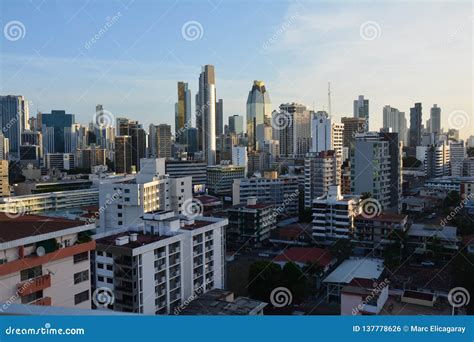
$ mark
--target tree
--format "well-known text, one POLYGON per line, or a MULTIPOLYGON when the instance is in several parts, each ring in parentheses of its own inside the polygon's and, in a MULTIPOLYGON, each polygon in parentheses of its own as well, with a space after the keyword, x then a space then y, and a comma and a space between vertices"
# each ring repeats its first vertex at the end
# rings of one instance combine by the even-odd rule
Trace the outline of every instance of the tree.
POLYGON ((283 286, 281 282, 281 275, 282 271, 280 266, 269 261, 258 261, 250 266, 249 273, 249 286, 248 290, 250 297, 256 299, 268 302, 271 291, 276 287, 283 286))
POLYGON ((338 240, 330 247, 331 254, 336 257, 338 261, 342 261, 348 258, 352 255, 352 245, 350 240, 342 238, 338 240))

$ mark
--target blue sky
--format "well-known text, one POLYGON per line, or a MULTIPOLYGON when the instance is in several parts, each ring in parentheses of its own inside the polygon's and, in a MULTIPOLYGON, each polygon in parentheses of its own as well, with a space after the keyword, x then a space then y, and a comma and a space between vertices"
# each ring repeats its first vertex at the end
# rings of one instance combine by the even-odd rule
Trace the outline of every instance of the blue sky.
POLYGON ((377 128, 382 124, 382 105, 389 104, 407 113, 414 102, 422 101, 424 105, 424 121, 428 118, 430 108, 435 102, 442 108, 443 126, 460 128, 463 135, 469 135, 474 129, 472 98, 472 5, 468 2, 372 2, 218 1, 194 1, 110 0, 94 1, 2 0, 0 7, 1 28, 11 21, 20 21, 25 27, 25 37, 14 41, 1 37, 0 90, 2 94, 23 94, 31 101, 31 112, 63 109, 76 115, 77 121, 87 123, 92 119, 96 104, 100 103, 117 117, 127 116, 145 123, 173 123, 176 81, 188 81, 194 97, 201 65, 213 63, 216 67, 218 97, 224 99, 225 116, 236 114, 245 115, 245 100, 255 78, 266 82, 275 109, 283 102, 300 102, 319 110, 327 107, 327 81, 332 85, 332 113, 337 118, 352 115, 352 101, 360 94, 365 94, 371 101, 371 128, 377 128), (190 21, 198 22, 202 28, 198 40, 183 39, 182 27, 190 21), (376 36, 373 40, 361 33, 361 27, 366 24, 375 28, 376 36), (112 23, 88 49, 87 44, 107 23, 112 23))

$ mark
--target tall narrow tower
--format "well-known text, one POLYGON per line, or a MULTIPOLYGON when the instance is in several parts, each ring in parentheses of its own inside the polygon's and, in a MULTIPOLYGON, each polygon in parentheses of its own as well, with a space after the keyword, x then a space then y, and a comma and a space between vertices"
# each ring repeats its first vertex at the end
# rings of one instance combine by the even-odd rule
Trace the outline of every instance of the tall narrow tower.
POLYGON ((196 98, 196 121, 200 121, 201 125, 198 125, 199 133, 201 137, 202 147, 205 159, 208 165, 215 165, 216 161, 216 99, 215 76, 214 65, 204 65, 199 78, 199 89, 196 98))

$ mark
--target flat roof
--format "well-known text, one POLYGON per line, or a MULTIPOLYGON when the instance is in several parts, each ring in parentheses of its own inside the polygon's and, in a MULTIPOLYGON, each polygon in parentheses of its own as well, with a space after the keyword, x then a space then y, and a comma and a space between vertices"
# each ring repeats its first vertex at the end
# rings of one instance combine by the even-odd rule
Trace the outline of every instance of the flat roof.
POLYGON ((382 213, 374 217, 367 217, 362 214, 358 214, 355 218, 355 219, 371 221, 378 221, 395 222, 399 223, 406 219, 408 215, 386 212, 382 212, 382 213))
POLYGON ((156 242, 170 237, 171 236, 166 236, 154 234, 145 234, 137 232, 124 232, 115 234, 100 238, 96 240, 96 244, 111 246, 111 245, 124 248, 131 249, 137 248, 142 246, 156 242), (128 243, 121 245, 116 245, 116 239, 123 237, 129 236, 134 233, 137 234, 137 241, 130 241, 130 239, 128 243))
POLYGON ((65 229, 83 226, 87 225, 85 222, 57 217, 50 217, 35 215, 22 215, 16 218, 10 215, 10 218, 6 213, 0 212, 0 225, 3 229, 0 229, 0 242, 8 242, 30 237, 51 233, 58 232, 65 229))
POLYGON ((383 261, 379 259, 359 258, 361 259, 347 259, 340 265, 330 274, 322 282, 329 283, 344 283, 349 284, 354 278, 371 279, 379 279, 384 269, 383 261))
POLYGON ((435 236, 441 238, 456 240, 457 238, 457 227, 425 224, 413 224, 408 231, 408 235, 414 236, 431 237, 435 236))

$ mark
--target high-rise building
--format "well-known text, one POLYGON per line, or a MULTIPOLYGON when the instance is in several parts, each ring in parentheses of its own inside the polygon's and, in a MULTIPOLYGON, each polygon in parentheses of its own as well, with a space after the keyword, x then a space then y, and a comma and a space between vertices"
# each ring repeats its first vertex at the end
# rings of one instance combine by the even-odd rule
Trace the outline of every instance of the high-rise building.
POLYGON ((185 133, 187 128, 191 127, 191 91, 188 87, 188 83, 182 82, 178 82, 177 86, 178 94, 178 101, 175 106, 175 131, 176 141, 182 144, 187 144, 187 141, 185 133))
POLYGON ((248 162, 247 147, 245 146, 233 146, 232 149, 232 164, 236 166, 244 166, 245 168, 245 175, 247 174, 248 170, 248 162))
POLYGON ((74 114, 68 114, 63 110, 52 110, 51 113, 38 113, 38 119, 41 124, 41 129, 43 137, 43 145, 44 153, 69 153, 75 150, 75 137, 73 134, 73 126, 75 123, 75 118, 74 114))
POLYGON ((9 139, 5 137, 5 136, 1 131, 0 133, 0 160, 8 160, 9 158, 10 149, 9 146, 9 139))
POLYGON ((207 175, 206 164, 201 161, 195 160, 166 160, 165 166, 166 168, 166 173, 172 178, 178 178, 192 176, 192 182, 193 192, 196 193, 205 192, 207 180, 207 175))
POLYGON ((115 166, 115 173, 132 173, 133 168, 132 167, 132 140, 131 136, 127 135, 120 135, 115 137, 115 154, 114 158, 115 166))
POLYGON ((400 203, 402 179, 402 172, 401 174, 402 163, 401 159, 402 153, 402 144, 398 139, 398 133, 378 132, 366 132, 368 133, 356 135, 355 147, 351 152, 351 193, 361 195, 367 192, 372 194, 373 198, 379 202, 382 209, 392 209, 398 212, 400 203))
POLYGON ((14 158, 19 159, 21 140, 21 133, 28 127, 29 111, 28 103, 23 96, 6 95, 8 96, 0 96, 0 126, 5 137, 9 139, 9 151, 14 158))
POLYGON ((450 142, 449 146, 450 150, 450 165, 451 175, 454 176, 461 176, 462 174, 462 168, 463 162, 467 156, 466 152, 466 148, 463 140, 461 140, 457 142, 450 142))
POLYGON ((215 70, 213 65, 204 65, 199 78, 199 89, 196 95, 196 122, 201 122, 197 126, 199 131, 200 139, 199 146, 203 153, 205 159, 208 165, 216 165, 216 93, 215 70))
POLYGON ((368 99, 364 99, 364 95, 359 95, 358 99, 354 100, 354 108, 353 113, 355 118, 364 118, 366 121, 366 131, 369 131, 369 101, 368 99))
POLYGON ((425 176, 428 178, 436 178, 445 176, 449 176, 451 174, 450 167, 450 149, 447 143, 443 141, 431 146, 423 147, 425 152, 423 163, 424 161, 425 176))
POLYGON ((140 171, 140 160, 146 157, 147 134, 145 130, 142 125, 137 121, 133 121, 126 118, 117 118, 117 129, 118 135, 131 137, 130 143, 132 152, 131 165, 136 171, 140 171))
POLYGON ((426 127, 428 128, 430 133, 434 133, 438 134, 441 133, 441 108, 436 105, 438 104, 434 104, 430 111, 430 127, 426 127))
POLYGON ((245 166, 239 166, 228 164, 220 164, 222 165, 207 166, 207 187, 209 193, 217 196, 232 195, 232 190, 233 184, 235 179, 240 179, 245 178, 245 166))
POLYGON ((333 122, 331 117, 329 117, 328 113, 324 111, 319 111, 314 114, 311 122, 312 140, 312 145, 311 152, 317 153, 319 152, 332 150, 336 151, 337 156, 342 160, 344 135, 344 124, 333 122))
POLYGON ((323 195, 328 191, 330 186, 340 184, 340 173, 338 167, 338 162, 336 154, 334 150, 330 150, 308 154, 305 159, 304 175, 305 179, 304 183, 305 187, 305 208, 311 208, 313 199, 314 199, 323 195))
POLYGON ((282 125, 277 127, 277 129, 279 136, 280 156, 288 157, 290 156, 301 157, 306 155, 311 149, 311 113, 304 105, 295 103, 290 103, 286 104, 281 104, 279 108, 281 112, 275 115, 282 115, 287 116, 282 125))
POLYGON ((365 118, 343 117, 340 122, 344 125, 343 142, 343 147, 350 149, 352 145, 355 140, 355 133, 362 133, 366 131, 365 127, 366 123, 365 118))
POLYGON ((9 177, 9 162, 6 160, 0 160, 0 197, 6 197, 10 196, 9 177))
POLYGON ((224 110, 223 99, 219 99, 216 103, 216 136, 219 137, 223 134, 223 127, 224 123, 223 120, 224 114, 224 110))
POLYGON ((399 134, 399 138, 405 145, 408 143, 407 132, 407 123, 406 118, 404 112, 400 112, 399 110, 388 105, 383 107, 383 128, 392 132, 399 134))
MULTIPOLYGON (((153 158, 165 158, 169 159, 172 155, 171 150, 171 125, 164 124, 156 125, 150 124, 149 128, 149 132, 148 139, 149 156, 153 158)), ((187 129, 183 130, 187 132, 187 129)))
POLYGON ((421 142, 422 132, 422 103, 415 103, 414 107, 410 108, 410 118, 409 141, 409 147, 415 148, 416 146, 420 146, 421 142))
POLYGON ((270 139, 270 136, 266 137, 266 131, 265 126, 270 126, 270 122, 272 113, 270 97, 264 82, 255 80, 247 98, 246 109, 246 130, 248 138, 248 152, 257 151, 261 149, 264 141, 270 139))
POLYGON ((239 135, 243 134, 243 116, 237 115, 232 115, 234 116, 229 116, 228 120, 229 124, 229 132, 232 133, 239 135))
POLYGON ((349 240, 354 229, 354 218, 360 213, 360 196, 354 195, 341 195, 340 186, 335 186, 330 186, 328 192, 312 201, 313 225, 313 236, 316 241, 323 245, 331 245, 341 239, 349 240))

